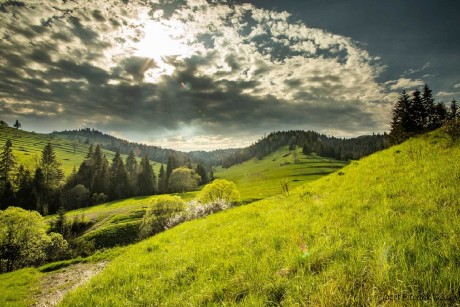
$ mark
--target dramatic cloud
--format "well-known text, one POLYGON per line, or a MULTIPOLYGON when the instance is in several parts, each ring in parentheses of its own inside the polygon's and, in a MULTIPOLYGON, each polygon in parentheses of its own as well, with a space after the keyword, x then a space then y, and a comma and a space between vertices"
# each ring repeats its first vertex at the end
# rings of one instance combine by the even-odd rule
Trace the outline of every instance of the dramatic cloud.
POLYGON ((231 4, 226 1, 184 0, 162 1, 66 1, 48 0, 43 2, 27 1, 23 2, 7 1, 0 5, 0 108, 3 120, 21 119, 24 128, 39 131, 70 129, 89 126, 126 138, 181 149, 208 149, 248 145, 268 131, 290 129, 311 129, 339 136, 351 136, 387 130, 392 99, 398 90, 423 85, 423 80, 404 78, 384 83, 376 82, 384 70, 377 57, 371 55, 359 44, 350 38, 307 26, 287 12, 262 9, 250 4, 231 4))

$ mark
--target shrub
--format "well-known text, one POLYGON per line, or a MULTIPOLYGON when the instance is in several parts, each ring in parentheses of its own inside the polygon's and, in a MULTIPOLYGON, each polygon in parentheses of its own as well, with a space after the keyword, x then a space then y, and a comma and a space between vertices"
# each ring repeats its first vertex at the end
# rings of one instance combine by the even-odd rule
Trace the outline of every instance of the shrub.
POLYGON ((42 216, 37 211, 27 211, 21 208, 14 207, 10 207, 5 210, 0 212, 0 272, 15 270, 27 266, 39 264, 45 261, 46 256, 45 250, 51 240, 46 234, 46 224, 42 216))
POLYGON ((184 211, 185 207, 185 203, 180 197, 176 196, 165 195, 154 199, 151 203, 144 216, 142 222, 140 226, 140 237, 143 238, 149 237, 166 229, 168 221, 173 217, 184 211))
POLYGON ((131 222, 121 223, 113 225, 93 231, 80 238, 93 243, 95 249, 108 248, 125 245, 133 243, 137 241, 139 237, 139 230, 140 222, 138 221, 131 222))
POLYGON ((46 248, 47 260, 50 261, 56 261, 65 259, 70 255, 69 246, 68 242, 64 239, 62 235, 58 233, 53 232, 49 234, 49 239, 50 239, 49 243, 46 248))
POLYGON ((214 203, 219 202, 232 203, 237 201, 240 196, 239 192, 236 187, 235 183, 224 179, 218 179, 205 186, 198 196, 197 199, 202 203, 214 203))
POLYGON ((447 121, 443 127, 444 132, 448 134, 450 136, 452 143, 455 143, 458 138, 459 140, 460 136, 460 119, 456 118, 458 119, 454 119, 447 121))

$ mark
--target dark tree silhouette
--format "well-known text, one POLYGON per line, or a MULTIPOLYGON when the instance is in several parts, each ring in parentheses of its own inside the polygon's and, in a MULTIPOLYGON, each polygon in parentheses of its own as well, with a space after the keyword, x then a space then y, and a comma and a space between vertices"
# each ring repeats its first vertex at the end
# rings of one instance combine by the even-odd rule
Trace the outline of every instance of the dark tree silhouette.
POLYGON ((17 129, 21 128, 21 125, 19 121, 17 119, 15 123, 13 126, 14 127, 17 129))

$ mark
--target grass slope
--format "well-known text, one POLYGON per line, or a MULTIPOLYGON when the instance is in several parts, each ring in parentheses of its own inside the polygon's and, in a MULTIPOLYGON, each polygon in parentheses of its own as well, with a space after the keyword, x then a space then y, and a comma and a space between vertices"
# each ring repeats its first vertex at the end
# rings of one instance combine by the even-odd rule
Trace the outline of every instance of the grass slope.
POLYGON ((277 305, 408 305, 425 303, 429 305, 452 305, 460 303, 460 198, 458 192, 460 181, 459 145, 449 148, 442 134, 435 134, 418 138, 353 163, 340 171, 303 186, 289 197, 275 197, 184 224, 133 246, 115 260, 88 285, 77 290, 64 299, 63 306, 114 306, 131 305, 150 306, 213 305, 217 304, 250 306, 277 305))
MULTIPOLYGON (((228 169, 219 169, 216 173, 216 178, 224 178, 236 182, 243 201, 249 202, 253 199, 260 199, 281 193, 280 180, 285 177, 289 180, 291 188, 298 186, 307 181, 314 180, 344 166, 345 162, 332 160, 315 156, 304 156, 299 149, 293 152, 284 148, 260 160, 252 160, 228 169)), ((67 213, 68 218, 81 217, 94 221, 94 225, 85 232, 85 238, 91 239, 112 241, 106 236, 117 237, 127 242, 136 236, 135 231, 139 226, 146 209, 151 201, 158 196, 132 198, 91 207, 78 209, 67 213), (124 232, 126 238, 121 238, 124 232)), ((193 199, 199 191, 194 191, 178 195, 186 201, 193 199)), ((48 216, 48 220, 54 219, 56 216, 48 216)))
MULTIPOLYGON (((56 154, 63 167, 66 176, 71 174, 73 167, 78 168, 83 161, 88 151, 89 145, 71 141, 65 138, 53 137, 47 134, 41 134, 8 127, 0 126, 0 145, 2 149, 7 139, 11 140, 13 145, 12 148, 17 163, 22 164, 31 169, 35 169, 41 158, 41 153, 45 145, 49 142, 52 144, 56 154)), ((102 150, 110 163, 115 154, 114 152, 106 150, 102 150)), ((156 175, 159 171, 161 164, 152 162, 156 175)), ((126 155, 122 155, 123 159, 126 159, 126 155)))
POLYGON ((347 162, 311 155, 307 156, 303 154, 301 148, 290 150, 286 147, 282 147, 274 153, 267 156, 260 160, 255 158, 238 165, 233 166, 227 169, 217 168, 215 173, 215 177, 230 180, 236 183, 244 201, 261 199, 282 193, 280 182, 284 177, 288 180, 290 188, 298 187, 306 182, 314 180, 331 173, 345 166, 347 162))

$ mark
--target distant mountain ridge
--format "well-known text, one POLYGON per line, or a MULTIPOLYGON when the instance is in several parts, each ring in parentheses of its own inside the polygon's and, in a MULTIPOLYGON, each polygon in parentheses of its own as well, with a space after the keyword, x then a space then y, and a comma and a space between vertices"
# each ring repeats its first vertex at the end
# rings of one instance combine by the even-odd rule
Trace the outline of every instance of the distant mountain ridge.
POLYGON ((52 136, 61 137, 81 143, 91 144, 100 144, 102 148, 112 151, 118 151, 123 154, 128 154, 133 151, 140 155, 147 155, 149 159, 167 164, 168 156, 174 156, 181 166, 189 162, 202 162, 210 166, 220 165, 227 167, 255 158, 260 159, 284 146, 288 146, 292 148, 302 147, 305 154, 314 152, 321 156, 344 160, 358 159, 384 149, 388 146, 388 136, 379 134, 361 136, 356 138, 344 139, 328 136, 313 131, 293 130, 272 132, 248 147, 242 148, 221 149, 212 151, 198 151, 186 152, 133 142, 121 139, 94 129, 86 128, 83 129, 50 133, 52 136))
POLYGON ((189 162, 202 162, 208 165, 220 165, 222 160, 229 155, 240 149, 220 149, 207 152, 205 151, 200 151, 184 152, 172 149, 163 148, 159 146, 150 145, 124 140, 94 129, 84 128, 84 129, 59 131, 61 132, 54 131, 50 134, 53 136, 60 137, 86 144, 99 144, 103 148, 114 152, 118 151, 122 154, 129 154, 130 151, 134 151, 138 155, 147 155, 151 161, 152 160, 166 164, 169 156, 174 156, 181 166, 189 162))

